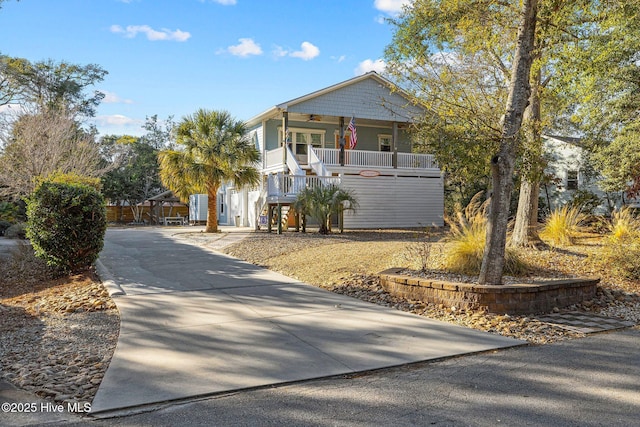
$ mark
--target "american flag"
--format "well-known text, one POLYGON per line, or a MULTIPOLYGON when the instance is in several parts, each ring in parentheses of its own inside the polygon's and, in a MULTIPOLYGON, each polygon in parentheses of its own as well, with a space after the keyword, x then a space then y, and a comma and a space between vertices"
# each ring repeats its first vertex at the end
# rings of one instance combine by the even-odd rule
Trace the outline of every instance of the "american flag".
POLYGON ((353 117, 352 117, 348 125, 348 129, 351 133, 349 148, 349 149, 353 149, 356 147, 357 141, 357 134, 355 122, 355 118, 353 117))

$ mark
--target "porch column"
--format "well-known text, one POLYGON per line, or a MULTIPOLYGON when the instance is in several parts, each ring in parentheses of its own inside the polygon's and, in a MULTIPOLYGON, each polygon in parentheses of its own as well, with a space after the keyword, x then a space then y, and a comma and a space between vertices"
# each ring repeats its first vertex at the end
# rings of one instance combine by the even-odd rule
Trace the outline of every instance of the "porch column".
POLYGON ((344 117, 341 116, 339 119, 339 143, 340 147, 339 158, 339 162, 340 166, 344 166, 345 162, 345 148, 344 127, 344 117))
POLYGON ((242 216, 241 221, 243 226, 247 227, 251 225, 250 222, 249 208, 248 195, 249 191, 247 187, 242 190, 242 206, 243 204, 242 216))
POLYGON ((392 143, 393 151, 392 162, 393 168, 397 168, 398 166, 398 150, 397 146, 398 134, 398 126, 397 122, 393 122, 392 127, 392 143))
POLYGON ((286 173, 288 173, 287 162, 287 149, 289 141, 288 134, 288 112, 284 110, 282 119, 283 133, 283 139, 282 143, 283 151, 283 166, 286 173))

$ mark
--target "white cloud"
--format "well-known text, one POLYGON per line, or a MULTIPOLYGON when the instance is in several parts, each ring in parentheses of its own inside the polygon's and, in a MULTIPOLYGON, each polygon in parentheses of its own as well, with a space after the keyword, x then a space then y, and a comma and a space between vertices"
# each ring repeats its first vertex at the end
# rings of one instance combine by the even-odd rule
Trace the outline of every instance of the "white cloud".
POLYGON ((385 13, 393 15, 399 14, 402 10, 403 6, 409 6, 412 2, 412 0, 374 0, 374 7, 378 10, 385 13))
POLYGON ((155 30, 147 25, 131 25, 124 28, 119 25, 112 25, 109 30, 114 33, 121 34, 128 38, 132 38, 136 37, 138 33, 142 33, 146 35, 147 39, 153 41, 176 41, 183 42, 189 39, 192 35, 188 32, 185 32, 178 29, 174 31, 167 29, 155 30))
POLYGON ((292 52, 289 55, 289 56, 306 60, 310 60, 318 56, 320 52, 319 48, 309 42, 306 41, 301 44, 301 50, 292 52))
POLYGON ((342 55, 340 56, 333 56, 329 57, 333 60, 334 60, 339 63, 343 62, 346 58, 346 55, 342 55))
POLYGON ((100 126, 128 126, 141 125, 143 121, 136 119, 131 118, 123 115, 116 114, 114 115, 104 115, 98 116, 93 119, 96 124, 100 126))
POLYGON ((124 99, 120 97, 116 94, 115 93, 103 90, 100 90, 105 96, 102 101, 104 103, 116 103, 133 104, 133 101, 129 99, 124 99))
POLYGON ((261 55, 263 52, 261 47, 253 39, 249 38, 239 38, 239 44, 230 46, 226 50, 233 55, 242 57, 246 57, 252 55, 261 55))
POLYGON ((378 73, 383 73, 386 67, 386 63, 382 59, 378 59, 374 61, 370 59, 366 59, 358 64, 358 67, 354 71, 355 75, 361 75, 366 73, 370 71, 374 71, 378 73))
POLYGON ((289 52, 280 46, 275 46, 274 50, 272 52, 274 56, 278 58, 287 56, 289 53, 289 52))
POLYGON ((374 21, 379 24, 385 24, 386 22, 387 17, 383 15, 378 15, 378 16, 374 18, 374 21))

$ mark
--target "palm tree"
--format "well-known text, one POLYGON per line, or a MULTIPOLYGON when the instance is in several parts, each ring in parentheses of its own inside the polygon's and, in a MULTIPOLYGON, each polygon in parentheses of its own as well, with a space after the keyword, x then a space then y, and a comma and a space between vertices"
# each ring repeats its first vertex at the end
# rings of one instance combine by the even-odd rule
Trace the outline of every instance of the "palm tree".
POLYGON ((223 183, 230 182, 238 188, 248 185, 256 185, 259 181, 259 172, 254 166, 260 157, 258 150, 246 136, 246 127, 244 122, 235 120, 227 111, 214 111, 199 109, 193 115, 185 116, 177 127, 176 142, 178 146, 177 150, 170 149, 161 151, 159 155, 161 181, 184 201, 188 201, 189 195, 204 193, 208 194, 208 207, 206 232, 217 232, 217 192, 223 183))
POLYGON ((304 215, 308 215, 319 221, 319 234, 329 234, 330 230, 330 221, 331 215, 339 213, 340 210, 356 210, 358 204, 356 199, 350 191, 341 188, 334 184, 328 185, 321 185, 313 187, 308 187, 302 190, 297 196, 294 206, 295 209, 304 215))

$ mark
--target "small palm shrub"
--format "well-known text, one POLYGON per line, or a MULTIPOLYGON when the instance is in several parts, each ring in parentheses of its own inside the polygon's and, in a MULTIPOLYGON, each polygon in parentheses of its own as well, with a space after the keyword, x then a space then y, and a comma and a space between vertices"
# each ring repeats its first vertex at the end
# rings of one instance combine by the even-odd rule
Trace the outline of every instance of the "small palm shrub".
POLYGON ((70 184, 50 182, 42 182, 27 201, 27 235, 34 249, 36 256, 46 261, 49 266, 55 267, 65 272, 72 272, 89 267, 96 261, 103 245, 106 228, 106 211, 104 199, 100 193, 90 186, 79 184, 70 184))
MULTIPOLYGON (((488 201, 481 202, 482 193, 477 193, 463 210, 458 209, 454 217, 445 217, 445 220, 450 227, 450 233, 447 239, 449 243, 446 256, 444 261, 446 269, 455 273, 472 275, 479 274, 486 242, 487 217, 488 201)), ((505 255, 505 273, 513 275, 523 274, 528 268, 526 264, 518 255, 516 251, 510 248, 506 248, 505 255)))
POLYGON ((579 207, 575 206, 571 207, 567 205, 559 209, 555 209, 546 220, 540 234, 541 238, 548 241, 554 246, 565 246, 574 244, 576 235, 580 230, 580 223, 585 219, 585 215, 581 212, 579 207))
POLYGON ((331 215, 337 214, 342 209, 356 211, 358 204, 356 198, 349 190, 343 189, 333 183, 328 185, 319 185, 312 187, 307 187, 298 193, 294 206, 296 210, 304 215, 308 215, 315 219, 319 224, 319 234, 329 234, 330 230, 330 223, 331 215))

